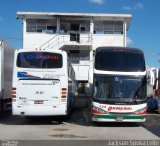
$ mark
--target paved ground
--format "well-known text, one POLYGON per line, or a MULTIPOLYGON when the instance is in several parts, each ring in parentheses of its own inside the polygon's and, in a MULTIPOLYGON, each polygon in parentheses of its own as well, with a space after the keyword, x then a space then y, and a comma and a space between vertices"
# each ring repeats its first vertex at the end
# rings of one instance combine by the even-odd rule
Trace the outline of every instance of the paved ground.
MULTIPOLYGON (((154 123, 146 122, 145 124, 125 123, 107 123, 95 124, 85 120, 85 112, 80 110, 70 118, 76 117, 80 115, 83 117, 81 118, 77 118, 76 120, 72 121, 72 119, 68 119, 66 122, 60 123, 56 120, 48 118, 38 118, 34 119, 31 121, 27 121, 22 117, 13 117, 11 116, 7 117, 1 121, 0 128, 0 139, 25 140, 43 140, 64 139, 84 139, 101 140, 110 139, 115 140, 113 139, 124 140, 153 140, 157 139, 158 140, 160 136, 160 128, 159 121, 158 121, 160 117, 156 116, 154 118, 156 118, 156 123, 154 123)), ((153 116, 152 117, 149 118, 153 118, 153 116)))
MULTIPOLYGON (((42 117, 33 119, 29 121, 23 117, 9 116, 4 117, 0 122, 0 139, 3 140, 70 140, 68 139, 77 140, 160 140, 160 115, 154 114, 156 115, 148 115, 146 123, 141 124, 131 123, 92 123, 90 119, 89 112, 86 101, 82 100, 82 105, 77 104, 76 108, 65 122, 59 122, 63 119, 59 118, 51 118, 47 117, 47 118, 42 117)), ((77 99, 80 100, 82 99, 77 99)))

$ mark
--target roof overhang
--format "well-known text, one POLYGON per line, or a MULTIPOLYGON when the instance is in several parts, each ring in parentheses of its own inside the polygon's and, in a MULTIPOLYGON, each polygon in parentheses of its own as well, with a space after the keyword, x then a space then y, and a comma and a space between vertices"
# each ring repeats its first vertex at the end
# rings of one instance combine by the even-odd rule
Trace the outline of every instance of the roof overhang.
POLYGON ((132 16, 131 14, 114 14, 98 13, 68 13, 62 12, 64 13, 50 12, 17 12, 16 18, 19 19, 23 19, 21 20, 28 18, 46 18, 63 17, 79 18, 88 19, 93 18, 95 20, 102 20, 119 21, 125 21, 127 26, 127 30, 128 30, 132 16))

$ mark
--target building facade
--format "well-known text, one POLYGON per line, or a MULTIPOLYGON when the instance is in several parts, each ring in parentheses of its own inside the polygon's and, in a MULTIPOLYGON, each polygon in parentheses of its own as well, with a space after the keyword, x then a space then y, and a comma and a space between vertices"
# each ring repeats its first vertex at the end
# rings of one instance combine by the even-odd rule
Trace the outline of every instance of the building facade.
POLYGON ((71 61, 76 74, 76 80, 80 82, 88 82, 89 78, 89 72, 93 65, 93 61, 94 51, 97 47, 106 46, 126 46, 126 34, 129 28, 130 23, 132 15, 128 14, 105 14, 83 13, 69 13, 35 12, 17 12, 17 18, 22 19, 23 23, 23 49, 36 49, 34 48, 43 49, 58 49, 65 50, 70 58, 71 61))

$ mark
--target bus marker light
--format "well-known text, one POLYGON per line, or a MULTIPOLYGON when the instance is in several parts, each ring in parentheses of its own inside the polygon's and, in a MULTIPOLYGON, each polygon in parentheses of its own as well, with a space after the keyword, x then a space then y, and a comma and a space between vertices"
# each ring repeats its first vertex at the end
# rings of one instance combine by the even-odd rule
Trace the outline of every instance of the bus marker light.
POLYGON ((17 93, 16 92, 16 91, 12 91, 12 95, 17 93))
POLYGON ((66 99, 61 99, 61 102, 66 102, 66 99))
POLYGON ((16 99, 12 99, 12 102, 16 102, 16 99))
POLYGON ((16 98, 16 95, 12 95, 12 98, 16 98))

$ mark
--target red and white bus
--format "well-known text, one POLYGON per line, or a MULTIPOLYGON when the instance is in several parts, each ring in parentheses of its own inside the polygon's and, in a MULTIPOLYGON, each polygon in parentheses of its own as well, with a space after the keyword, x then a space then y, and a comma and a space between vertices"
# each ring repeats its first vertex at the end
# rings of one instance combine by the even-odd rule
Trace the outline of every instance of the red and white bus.
POLYGON ((143 52, 139 49, 128 48, 124 47, 101 47, 96 49, 95 54, 94 74, 93 77, 93 87, 92 110, 92 120, 100 122, 144 122, 146 119, 146 99, 147 89, 146 72, 145 61, 143 52))

